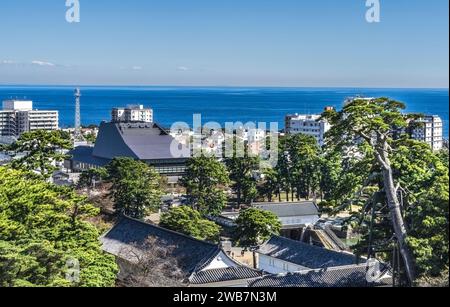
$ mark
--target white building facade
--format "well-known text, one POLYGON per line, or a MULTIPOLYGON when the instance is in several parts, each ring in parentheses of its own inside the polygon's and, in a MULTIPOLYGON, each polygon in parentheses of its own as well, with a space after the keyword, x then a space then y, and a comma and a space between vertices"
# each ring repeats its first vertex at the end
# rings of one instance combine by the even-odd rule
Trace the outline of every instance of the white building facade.
POLYGON ((443 148, 443 122, 441 118, 435 114, 431 116, 426 116, 419 120, 412 123, 420 125, 412 129, 411 133, 411 137, 416 140, 422 141, 428 144, 435 152, 443 148))
POLYGON ((319 115, 303 115, 296 114, 292 115, 287 115, 285 119, 285 125, 286 133, 293 135, 298 134, 302 134, 309 135, 315 137, 319 145, 322 146, 324 145, 325 137, 325 133, 330 130, 331 126, 326 120, 319 120, 321 116, 319 115))
POLYGON ((3 101, 3 110, 8 111, 31 111, 33 108, 33 102, 29 100, 7 100, 3 101))
POLYGON ((26 132, 30 131, 41 130, 57 130, 59 127, 59 115, 58 111, 50 111, 33 110, 29 111, 22 111, 18 112, 19 135, 26 132))
POLYGON ((355 255, 348 253, 332 251, 321 247, 311 245, 298 241, 292 240, 278 236, 272 236, 268 241, 263 244, 255 251, 258 256, 257 268, 271 274, 279 274, 291 272, 295 272, 312 269, 322 269, 357 264, 357 259, 355 255))
POLYGON ((320 218, 320 214, 317 205, 313 202, 307 201, 302 202, 292 203, 253 203, 254 207, 262 210, 271 212, 277 216, 283 228, 290 229, 294 227, 305 227, 309 226, 314 225, 318 222, 320 218))
POLYGON ((12 111, 0 111, 0 136, 7 137, 17 136, 16 135, 17 128, 16 125, 16 113, 12 111))
POLYGON ((112 111, 112 122, 140 122, 153 123, 153 109, 149 108, 146 108, 142 105, 137 105, 135 106, 131 105, 124 108, 114 108, 112 111))
POLYGON ((258 254, 258 269, 259 269, 271 274, 279 274, 291 272, 297 272, 309 269, 309 268, 280 259, 270 256, 262 254, 258 254))
POLYGON ((33 105, 32 101, 11 100, 3 101, 3 110, 0 111, 0 136, 5 137, 17 137, 26 132, 37 130, 57 130, 59 127, 59 115, 58 111, 33 110, 33 105))

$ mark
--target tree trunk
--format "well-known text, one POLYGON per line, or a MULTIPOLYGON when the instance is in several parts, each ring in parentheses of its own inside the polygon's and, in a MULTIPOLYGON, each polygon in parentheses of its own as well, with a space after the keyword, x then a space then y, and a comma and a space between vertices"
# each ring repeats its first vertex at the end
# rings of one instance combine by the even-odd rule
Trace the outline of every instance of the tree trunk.
POLYGON ((410 284, 413 285, 415 278, 415 268, 414 259, 410 250, 406 243, 407 233, 406 227, 402 215, 400 203, 397 194, 397 190, 394 183, 393 174, 390 162, 387 156, 387 147, 382 152, 378 152, 377 157, 378 160, 381 164, 383 171, 383 177, 384 187, 387 199, 394 231, 399 244, 400 252, 404 261, 406 273, 410 284))

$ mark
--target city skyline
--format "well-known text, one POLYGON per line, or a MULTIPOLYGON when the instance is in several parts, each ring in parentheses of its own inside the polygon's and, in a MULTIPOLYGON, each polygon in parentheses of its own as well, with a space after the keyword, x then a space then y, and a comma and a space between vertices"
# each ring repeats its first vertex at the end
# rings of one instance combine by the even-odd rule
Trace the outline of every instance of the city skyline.
POLYGON ((162 2, 133 0, 123 4, 119 1, 81 1, 81 23, 68 23, 65 19, 67 8, 64 1, 46 1, 32 2, 5 0, 0 5, 0 31, 6 48, 0 48, 0 85, 59 85, 218 86, 325 87, 416 88, 448 88, 448 0, 425 1, 419 0, 381 1, 381 19, 379 23, 368 23, 365 18, 367 8, 364 1, 297 1, 287 0, 275 3, 271 1, 215 2, 199 0, 187 3, 177 0, 162 2))

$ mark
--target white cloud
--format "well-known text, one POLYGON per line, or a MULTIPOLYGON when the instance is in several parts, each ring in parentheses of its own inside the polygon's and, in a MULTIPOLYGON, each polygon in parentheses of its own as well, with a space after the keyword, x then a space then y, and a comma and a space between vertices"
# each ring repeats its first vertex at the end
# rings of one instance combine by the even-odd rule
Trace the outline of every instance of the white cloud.
POLYGON ((138 71, 143 70, 143 67, 139 66, 134 66, 133 65, 132 70, 138 71))
POLYGON ((178 66, 177 69, 179 71, 187 71, 190 69, 188 67, 182 66, 178 66))
POLYGON ((2 60, 0 63, 1 64, 8 65, 17 64, 15 61, 7 60, 2 60))
POLYGON ((31 62, 31 64, 41 66, 48 66, 52 67, 57 66, 53 63, 44 61, 35 60, 31 62))

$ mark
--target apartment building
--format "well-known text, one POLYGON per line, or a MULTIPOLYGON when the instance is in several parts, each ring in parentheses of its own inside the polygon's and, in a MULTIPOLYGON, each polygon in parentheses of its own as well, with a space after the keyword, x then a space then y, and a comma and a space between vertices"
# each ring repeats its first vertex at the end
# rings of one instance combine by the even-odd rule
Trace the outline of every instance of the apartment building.
POLYGON ((320 120, 321 115, 307 115, 295 114, 293 115, 286 115, 285 122, 285 130, 287 134, 291 134, 293 135, 298 134, 302 134, 309 135, 315 137, 319 145, 323 147, 325 140, 325 133, 330 130, 331 126, 326 120, 320 120))
POLYGON ((410 128, 411 138, 421 141, 425 142, 430 145, 433 150, 437 151, 443 148, 443 121, 439 116, 435 115, 427 115, 422 118, 418 120, 410 122, 410 128))
POLYGON ((0 136, 5 137, 18 137, 23 133, 36 130, 57 130, 59 127, 59 115, 58 111, 38 110, 33 110, 33 105, 32 101, 18 100, 7 100, 3 102, 3 108, 0 112, 0 136))
POLYGON ((125 122, 140 122, 153 123, 153 110, 150 108, 146 108, 142 105, 130 105, 124 108, 114 108, 112 111, 112 122, 116 123, 125 122))
POLYGON ((17 129, 16 124, 16 113, 11 111, 5 111, 1 110, 0 113, 0 136, 6 137, 15 136, 16 134, 17 129))

